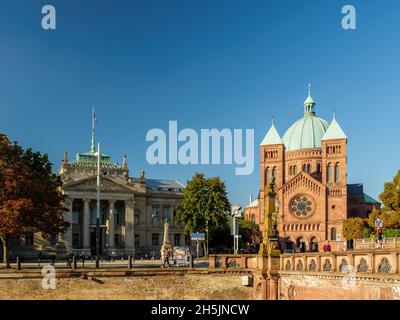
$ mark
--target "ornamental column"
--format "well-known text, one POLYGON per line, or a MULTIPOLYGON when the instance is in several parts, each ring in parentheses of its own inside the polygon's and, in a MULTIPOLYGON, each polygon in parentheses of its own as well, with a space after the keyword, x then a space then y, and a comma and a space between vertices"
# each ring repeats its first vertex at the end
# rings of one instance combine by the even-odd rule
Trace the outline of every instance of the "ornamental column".
POLYGON ((115 231, 114 220, 114 214, 115 200, 109 200, 109 216, 108 235, 108 248, 110 249, 114 249, 115 244, 114 243, 114 235, 115 231))
POLYGON ((84 200, 84 204, 83 223, 83 227, 82 231, 83 235, 83 248, 86 249, 90 249, 90 224, 90 220, 89 205, 90 199, 86 199, 88 198, 82 200, 84 200))
POLYGON ((127 255, 133 255, 134 247, 134 202, 133 198, 125 201, 125 250, 127 255))

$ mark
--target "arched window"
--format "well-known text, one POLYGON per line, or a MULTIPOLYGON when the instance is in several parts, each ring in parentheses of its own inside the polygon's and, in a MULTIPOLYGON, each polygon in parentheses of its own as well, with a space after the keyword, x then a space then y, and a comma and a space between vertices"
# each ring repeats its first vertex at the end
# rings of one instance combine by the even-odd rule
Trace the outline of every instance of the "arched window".
POLYGON ((255 214, 252 214, 251 219, 252 222, 255 223, 255 214))
POLYGON ((311 165, 309 164, 307 164, 307 173, 310 174, 311 172, 311 165))
POLYGON ((328 182, 332 182, 333 174, 332 169, 332 165, 330 162, 327 167, 327 180, 328 182))
POLYGON ((272 173, 272 177, 276 178, 275 179, 275 182, 277 182, 277 168, 275 167, 273 167, 272 173))
POLYGON ((269 182, 270 178, 270 169, 268 166, 265 171, 265 180, 266 186, 269 182))
POLYGON ((321 165, 319 162, 317 165, 317 173, 320 173, 321 171, 321 165))
POLYGON ((331 240, 336 241, 336 228, 332 227, 334 228, 331 228, 331 240))
POLYGON ((303 172, 307 172, 307 165, 305 164, 303 164, 303 172))
POLYGON ((340 181, 340 164, 338 163, 336 163, 335 168, 335 180, 336 182, 340 181))
POLYGON ((297 167, 295 164, 293 167, 293 175, 296 175, 297 173, 297 167))

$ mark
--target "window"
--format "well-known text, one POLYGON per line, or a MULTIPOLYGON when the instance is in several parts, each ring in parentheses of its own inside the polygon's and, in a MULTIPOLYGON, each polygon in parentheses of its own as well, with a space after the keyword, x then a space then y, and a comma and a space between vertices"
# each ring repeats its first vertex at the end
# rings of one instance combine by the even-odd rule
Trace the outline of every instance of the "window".
POLYGON ((169 222, 170 220, 170 207, 168 206, 164 206, 162 210, 163 214, 163 219, 168 219, 169 222))
POLYGON ((153 205, 152 208, 152 218, 158 218, 159 216, 159 206, 157 205, 153 205))
POLYGON ((337 240, 336 233, 336 228, 331 228, 331 240, 337 240))
POLYGON ((317 173, 320 173, 321 171, 321 165, 319 162, 317 165, 317 173))
POLYGON ((139 247, 140 245, 140 235, 136 234, 135 233, 135 238, 134 242, 135 248, 139 247))
POLYGON ((90 210, 90 224, 94 225, 96 224, 96 220, 97 214, 96 207, 91 207, 90 210))
POLYGON ((307 165, 305 164, 303 164, 303 171, 306 172, 307 172, 307 165))
POLYGON ((251 216, 251 220, 254 224, 255 222, 255 214, 252 214, 251 216))
POLYGON ((336 182, 340 181, 340 164, 338 163, 336 163, 335 168, 335 180, 336 182))
POLYGON ((124 224, 124 220, 123 211, 124 213, 123 207, 123 203, 118 201, 115 203, 114 212, 114 224, 117 225, 122 225, 124 224))
POLYGON ((307 173, 310 174, 311 172, 311 164, 307 164, 307 173))
POLYGON ((119 234, 115 234, 114 237, 114 247, 116 248, 120 248, 120 238, 119 234))
POLYGON ((270 169, 268 166, 265 171, 265 183, 268 184, 270 179, 270 169))
POLYGON ((72 236, 72 244, 73 248, 79 248, 80 246, 80 234, 78 233, 73 233, 72 236))
POLYGON ((31 232, 29 232, 25 234, 25 246, 32 246, 34 243, 34 234, 31 232))
POLYGON ((72 223, 75 224, 79 224, 80 222, 80 212, 78 211, 73 211, 72 214, 72 223))
POLYGON ((174 246, 178 246, 182 245, 180 243, 181 234, 174 234, 174 246))
POLYGON ((139 225, 140 223, 140 216, 137 212, 134 216, 134 224, 139 225))
POLYGON ((333 175, 332 169, 332 165, 330 162, 327 167, 327 180, 328 182, 332 182, 332 177, 333 179, 332 173, 333 175))
POLYGON ((297 167, 295 164, 293 167, 293 175, 296 175, 297 173, 297 167))
POLYGON ((50 239, 50 244, 51 246, 55 246, 57 244, 58 236, 56 233, 52 233, 54 234, 51 234, 50 239))
POLYGON ((275 184, 277 181, 277 169, 275 166, 272 171, 272 177, 275 178, 275 184))
POLYGON ((157 233, 153 233, 152 236, 152 246, 159 246, 159 234, 157 233))

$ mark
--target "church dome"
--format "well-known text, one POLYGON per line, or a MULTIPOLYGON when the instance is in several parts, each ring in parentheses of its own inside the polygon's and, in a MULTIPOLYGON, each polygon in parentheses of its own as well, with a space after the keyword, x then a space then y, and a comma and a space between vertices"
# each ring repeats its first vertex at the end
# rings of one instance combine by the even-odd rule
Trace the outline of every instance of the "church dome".
POLYGON ((329 125, 324 119, 320 118, 315 115, 315 102, 312 98, 309 89, 309 94, 307 98, 304 103, 304 116, 298 120, 287 130, 282 139, 287 151, 291 151, 295 150, 311 148, 321 148, 321 140, 323 137, 329 126, 329 125))

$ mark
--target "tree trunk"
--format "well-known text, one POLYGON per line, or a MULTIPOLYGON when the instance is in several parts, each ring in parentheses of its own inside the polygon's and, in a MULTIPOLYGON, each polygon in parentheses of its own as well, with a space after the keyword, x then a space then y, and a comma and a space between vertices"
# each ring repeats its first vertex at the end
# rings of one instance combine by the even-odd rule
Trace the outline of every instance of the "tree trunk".
POLYGON ((8 243, 7 238, 6 236, 2 236, 0 239, 2 241, 3 253, 3 263, 5 264, 5 268, 11 268, 11 266, 9 260, 9 256, 8 243))

